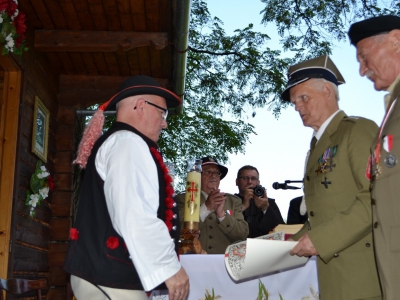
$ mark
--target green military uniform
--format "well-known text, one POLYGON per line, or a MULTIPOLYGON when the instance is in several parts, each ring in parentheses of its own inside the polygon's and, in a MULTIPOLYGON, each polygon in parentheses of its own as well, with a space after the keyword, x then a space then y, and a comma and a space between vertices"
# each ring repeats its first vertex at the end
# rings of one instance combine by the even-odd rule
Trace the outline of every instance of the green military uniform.
POLYGON ((389 109, 389 115, 381 128, 381 132, 375 141, 371 149, 373 153, 378 141, 381 151, 378 165, 372 158, 372 197, 373 219, 373 229, 378 269, 385 299, 398 299, 400 296, 400 166, 398 158, 400 158, 400 128, 399 124, 400 116, 400 75, 397 82, 394 86, 392 92, 388 95, 389 109), (384 139, 388 140, 389 136, 392 141, 392 146, 388 146, 384 145, 384 139))
MULTIPOLYGON (((208 254, 224 254, 226 249, 230 244, 241 241, 246 240, 249 233, 248 225, 243 216, 241 209, 242 202, 241 199, 231 194, 225 193, 226 199, 224 207, 225 212, 227 212, 224 219, 220 223, 214 210, 208 215, 204 222, 200 220, 199 225, 200 235, 199 239, 202 247, 208 254)), ((181 228, 183 228, 184 220, 184 203, 185 193, 176 196, 175 199, 178 205, 181 224, 181 228)), ((202 192, 200 202, 202 206, 206 200, 202 192)))
POLYGON ((334 116, 311 153, 307 163, 304 181, 304 189, 309 221, 305 223, 301 231, 292 237, 297 240, 307 232, 314 246, 318 252, 318 272, 320 299, 342 300, 359 299, 380 299, 380 288, 375 265, 372 234, 369 183, 365 173, 369 150, 377 131, 377 127, 375 123, 367 119, 356 117, 347 117, 345 113, 341 111, 334 116))

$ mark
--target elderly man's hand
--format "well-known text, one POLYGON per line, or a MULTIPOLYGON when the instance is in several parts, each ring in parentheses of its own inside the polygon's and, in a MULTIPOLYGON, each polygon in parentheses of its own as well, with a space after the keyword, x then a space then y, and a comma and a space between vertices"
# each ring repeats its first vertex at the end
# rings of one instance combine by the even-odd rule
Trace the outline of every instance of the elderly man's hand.
POLYGON ((218 217, 223 217, 224 215, 224 211, 223 209, 226 198, 224 193, 221 193, 219 189, 215 189, 209 194, 205 204, 208 210, 210 210, 214 209, 216 212, 218 217))
POLYGON ((168 289, 169 297, 170 300, 183 300, 187 298, 189 291, 189 278, 184 268, 182 266, 181 269, 174 275, 165 281, 165 283, 168 289))
POLYGON ((294 255, 301 256, 309 257, 314 255, 318 255, 318 253, 309 237, 308 233, 305 233, 299 240, 297 245, 291 250, 290 255, 294 255))

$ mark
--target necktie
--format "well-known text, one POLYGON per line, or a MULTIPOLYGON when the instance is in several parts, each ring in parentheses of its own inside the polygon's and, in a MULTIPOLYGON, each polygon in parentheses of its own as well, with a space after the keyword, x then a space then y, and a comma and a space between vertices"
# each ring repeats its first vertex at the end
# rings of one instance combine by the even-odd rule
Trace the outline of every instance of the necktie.
POLYGON ((310 153, 312 152, 315 147, 315 146, 317 142, 317 138, 314 136, 311 141, 310 148, 310 153))

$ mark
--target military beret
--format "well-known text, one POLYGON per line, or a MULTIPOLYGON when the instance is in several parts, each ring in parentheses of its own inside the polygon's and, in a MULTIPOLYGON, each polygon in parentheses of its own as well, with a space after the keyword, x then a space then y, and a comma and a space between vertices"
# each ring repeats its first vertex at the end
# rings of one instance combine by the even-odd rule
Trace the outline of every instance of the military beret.
POLYGON ((339 85, 346 82, 338 69, 328 55, 324 55, 319 57, 299 63, 290 67, 288 74, 288 82, 286 87, 281 96, 284 101, 290 101, 290 94, 289 92, 292 87, 313 78, 322 79, 328 80, 336 85, 339 85))
POLYGON ((349 29, 348 34, 351 44, 356 46, 358 42, 366 38, 377 35, 389 32, 394 29, 400 29, 400 17, 391 15, 387 15, 381 16, 371 18, 352 24, 349 29))

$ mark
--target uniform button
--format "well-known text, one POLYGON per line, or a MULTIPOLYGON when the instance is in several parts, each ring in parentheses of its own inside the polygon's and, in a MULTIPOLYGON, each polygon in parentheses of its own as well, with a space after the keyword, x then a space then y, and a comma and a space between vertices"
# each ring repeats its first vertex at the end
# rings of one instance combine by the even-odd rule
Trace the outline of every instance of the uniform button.
POLYGON ((307 181, 310 181, 310 177, 308 176, 306 177, 307 181))
POLYGON ((212 229, 214 228, 211 226, 209 226, 210 231, 212 229))
POLYGON ((208 249, 212 249, 211 245, 210 247, 209 245, 208 249))
POLYGON ((371 198, 371 205, 375 205, 375 199, 371 198))
POLYGON ((310 213, 310 217, 311 215, 313 217, 315 214, 312 210, 310 213))
POLYGON ((370 247, 370 243, 366 243, 366 247, 370 247))
POLYGON ((177 228, 177 226, 173 226, 172 229, 173 230, 175 231, 177 228))
POLYGON ((174 244, 175 240, 173 237, 171 240, 174 244))
POLYGON ((177 219, 177 214, 174 214, 173 217, 175 219, 177 219))
POLYGON ((214 238, 210 235, 209 238, 210 239, 214 238))
POLYGON ((339 254, 334 254, 334 257, 339 257, 339 254))
POLYGON ((230 227, 229 223, 227 226, 228 227, 230 227))
POLYGON ((207 218, 210 220, 213 220, 213 217, 211 216, 207 218))
POLYGON ((372 184, 370 184, 369 188, 369 192, 371 192, 373 189, 372 184))
POLYGON ((374 224, 374 228, 377 228, 378 226, 378 222, 375 222, 374 224))

